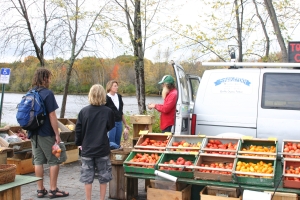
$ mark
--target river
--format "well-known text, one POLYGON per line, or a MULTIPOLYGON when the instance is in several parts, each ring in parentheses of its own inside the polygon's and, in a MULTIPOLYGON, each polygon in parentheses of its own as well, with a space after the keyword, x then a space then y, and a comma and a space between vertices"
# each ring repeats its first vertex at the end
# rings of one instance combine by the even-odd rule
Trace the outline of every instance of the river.
MULTIPOLYGON (((12 125, 18 125, 16 118, 17 106, 21 99, 24 94, 8 93, 4 93, 3 102, 1 124, 12 125)), ((77 118, 78 113, 83 107, 88 105, 88 95, 68 95, 66 109, 65 114, 65 118, 77 118)), ((124 106, 123 111, 126 115, 128 113, 129 115, 138 114, 138 110, 137 101, 135 96, 129 96, 127 97, 123 97, 124 106)), ((146 97, 146 104, 151 103, 162 103, 161 97, 146 97)), ((55 95, 59 107, 60 107, 62 102, 63 95, 55 95)), ((57 117, 59 118, 60 112, 60 108, 56 110, 57 117)))

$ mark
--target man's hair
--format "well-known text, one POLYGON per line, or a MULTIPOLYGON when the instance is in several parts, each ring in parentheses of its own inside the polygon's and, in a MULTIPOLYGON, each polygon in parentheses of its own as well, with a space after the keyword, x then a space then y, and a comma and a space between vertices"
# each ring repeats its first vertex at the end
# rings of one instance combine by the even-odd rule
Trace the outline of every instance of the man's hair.
POLYGON ((41 67, 37 69, 34 75, 32 82, 32 87, 39 86, 37 87, 41 86, 45 86, 45 83, 48 83, 49 79, 52 74, 49 70, 43 67, 41 67))
POLYGON ((118 86, 118 82, 115 80, 111 80, 107 82, 109 83, 106 84, 106 92, 109 93, 114 83, 116 83, 118 86))
POLYGON ((174 84, 164 83, 169 90, 171 90, 175 88, 175 85, 174 84))
POLYGON ((98 84, 94 84, 96 85, 93 85, 90 89, 88 96, 89 103, 92 105, 101 106, 99 105, 104 105, 106 102, 106 94, 104 89, 102 85, 98 84))

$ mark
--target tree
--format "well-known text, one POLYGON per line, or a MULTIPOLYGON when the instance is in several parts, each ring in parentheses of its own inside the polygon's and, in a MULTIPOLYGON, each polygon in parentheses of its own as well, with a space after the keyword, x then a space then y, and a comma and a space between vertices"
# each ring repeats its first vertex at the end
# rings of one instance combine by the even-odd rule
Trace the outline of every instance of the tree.
MULTIPOLYGON (((144 58, 146 47, 146 43, 150 36, 152 36, 157 33, 159 29, 155 29, 152 31, 150 31, 150 24, 153 24, 153 20, 156 19, 156 24, 159 24, 159 21, 157 17, 159 9, 162 9, 164 5, 170 5, 164 4, 163 0, 153 0, 142 2, 141 0, 129 1, 129 5, 127 0, 114 0, 117 4, 123 11, 125 15, 125 20, 118 21, 127 28, 126 29, 129 35, 130 42, 132 47, 133 54, 135 58, 134 69, 135 67, 135 76, 136 96, 138 104, 139 112, 140 114, 144 114, 146 110, 145 99, 145 86, 144 63, 144 58)), ((152 40, 152 44, 150 46, 157 44, 158 42, 152 40)), ((168 2, 167 0, 164 2, 168 2)))
POLYGON ((84 6, 90 2, 84 1, 80 3, 79 0, 73 1, 63 1, 59 2, 59 6, 65 11, 65 16, 63 17, 64 27, 67 28, 63 30, 57 43, 60 45, 55 47, 62 50, 62 54, 66 54, 65 49, 60 46, 66 46, 71 48, 66 51, 69 53, 68 65, 66 75, 66 81, 64 87, 63 97, 61 109, 60 118, 63 118, 65 113, 66 107, 67 97, 71 76, 72 71, 75 60, 86 47, 88 51, 87 45, 90 37, 97 37, 98 34, 95 31, 95 24, 99 18, 101 13, 105 6, 106 2, 102 7, 98 8, 96 12, 88 12, 84 10, 84 6))
POLYGON ((11 51, 14 56, 22 57, 35 54, 38 59, 40 63, 40 66, 45 67, 45 55, 47 50, 44 46, 55 36, 57 28, 60 26, 58 10, 56 5, 52 1, 46 0, 41 1, 33 0, 2 0, 1 5, 2 10, 1 11, 1 27, 0 31, 1 37, 1 53, 4 54, 11 51))
POLYGON ((281 30, 277 17, 276 12, 273 5, 272 0, 264 0, 265 5, 271 20, 275 34, 279 44, 281 50, 282 56, 282 62, 288 62, 288 58, 286 45, 284 39, 282 35, 281 30))

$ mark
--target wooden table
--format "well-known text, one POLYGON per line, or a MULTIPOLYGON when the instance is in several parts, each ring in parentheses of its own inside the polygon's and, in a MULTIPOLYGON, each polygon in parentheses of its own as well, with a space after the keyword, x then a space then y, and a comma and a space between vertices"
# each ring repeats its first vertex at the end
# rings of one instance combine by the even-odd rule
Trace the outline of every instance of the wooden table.
POLYGON ((0 199, 3 200, 21 200, 21 186, 29 183, 37 181, 43 179, 41 178, 40 178, 32 176, 16 175, 15 180, 14 182, 9 183, 1 185, 0 186, 0 199))

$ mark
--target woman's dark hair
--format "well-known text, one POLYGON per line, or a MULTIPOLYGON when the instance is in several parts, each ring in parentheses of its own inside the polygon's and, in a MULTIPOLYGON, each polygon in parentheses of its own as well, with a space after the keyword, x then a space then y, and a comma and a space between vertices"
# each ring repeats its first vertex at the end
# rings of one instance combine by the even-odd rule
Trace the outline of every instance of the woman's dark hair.
POLYGON ((52 75, 50 71, 47 69, 43 67, 39 68, 38 68, 35 73, 32 81, 32 87, 39 86, 37 87, 41 86, 45 86, 45 83, 48 83, 49 81, 50 76, 52 75))

